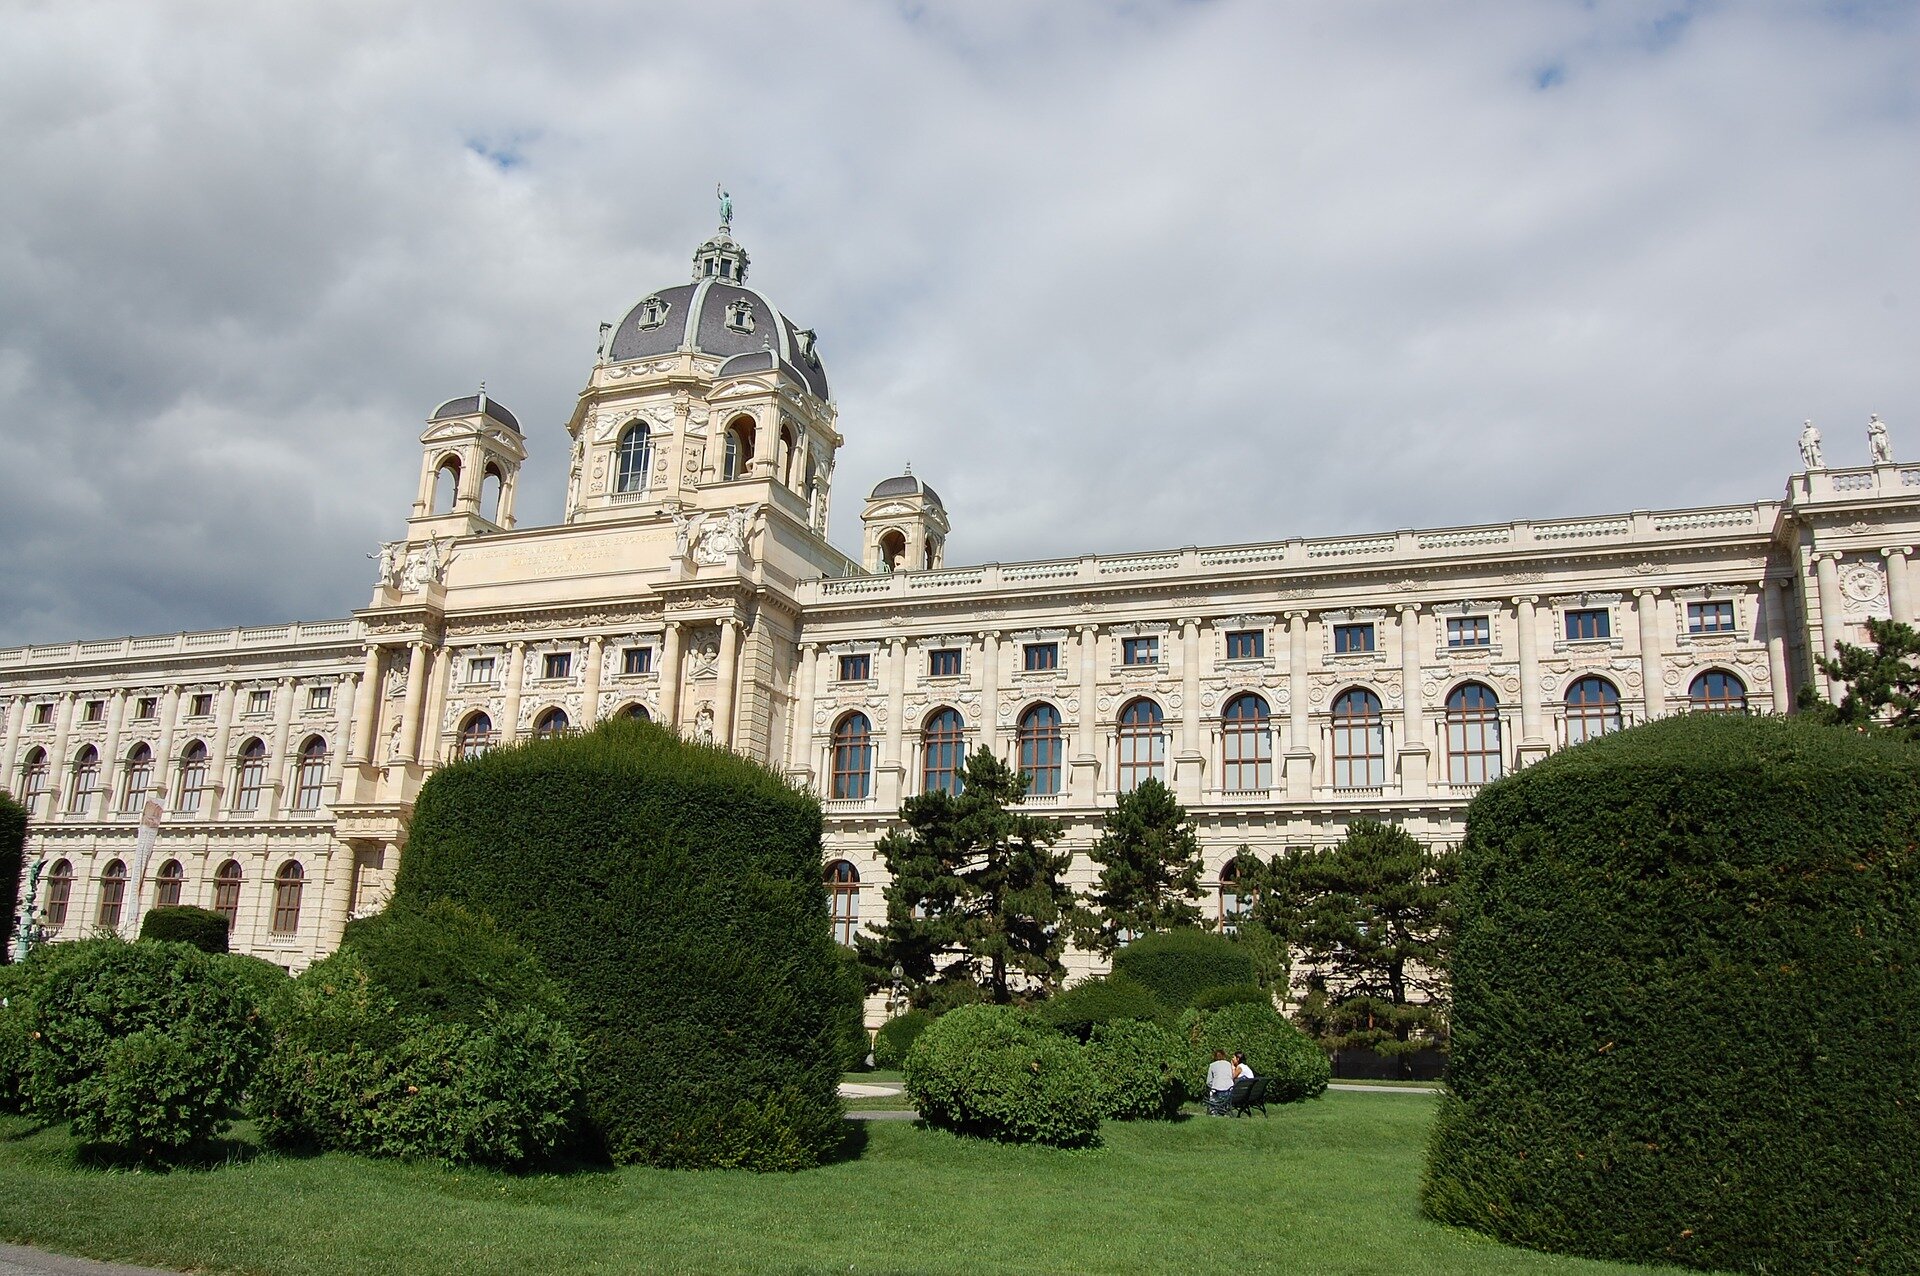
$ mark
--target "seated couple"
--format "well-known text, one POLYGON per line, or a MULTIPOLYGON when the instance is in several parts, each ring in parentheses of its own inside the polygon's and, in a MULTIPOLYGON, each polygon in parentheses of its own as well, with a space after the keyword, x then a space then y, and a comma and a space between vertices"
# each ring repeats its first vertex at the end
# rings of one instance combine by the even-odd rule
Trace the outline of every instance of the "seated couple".
POLYGON ((1255 1076, 1242 1053, 1236 1052, 1229 1058, 1225 1051, 1216 1050, 1208 1067, 1206 1080, 1207 1094, 1207 1108, 1209 1115, 1224 1116, 1231 1114, 1236 1083, 1243 1082, 1250 1084, 1255 1076))

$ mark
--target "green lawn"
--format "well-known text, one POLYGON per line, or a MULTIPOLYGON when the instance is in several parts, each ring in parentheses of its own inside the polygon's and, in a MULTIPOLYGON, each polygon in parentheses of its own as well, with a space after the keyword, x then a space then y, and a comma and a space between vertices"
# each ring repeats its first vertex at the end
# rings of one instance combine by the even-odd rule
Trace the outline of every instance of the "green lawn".
POLYGON ((1650 1273, 1655 1270, 1563 1259, 1511 1249, 1421 1220, 1414 1196, 1433 1099, 1334 1092, 1322 1100, 1252 1118, 1106 1126, 1104 1148, 1075 1152, 996 1146, 896 1122, 849 1124, 863 1148, 823 1170, 797 1175, 633 1170, 521 1177, 331 1155, 309 1159, 269 1156, 198 1172, 148 1174, 77 1169, 68 1137, 19 1118, 0 1118, 0 1237, 73 1253, 196 1270, 292 1273, 619 1272, 1134 1272, 1195 1271, 1321 1273, 1650 1273))

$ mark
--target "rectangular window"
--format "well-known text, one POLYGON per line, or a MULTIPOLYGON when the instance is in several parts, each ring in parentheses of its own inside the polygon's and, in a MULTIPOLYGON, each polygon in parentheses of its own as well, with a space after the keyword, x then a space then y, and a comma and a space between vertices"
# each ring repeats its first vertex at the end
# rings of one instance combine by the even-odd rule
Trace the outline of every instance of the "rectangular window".
POLYGON ((1489 646, 1491 642, 1491 618, 1484 616, 1467 617, 1451 617, 1446 619, 1446 639, 1448 648, 1468 648, 1489 646))
POLYGON ((325 711, 331 707, 332 686, 316 686, 308 689, 307 696, 307 711, 312 712, 325 711))
POLYGON ((1733 633, 1735 629, 1734 604, 1730 599, 1704 602, 1688 602, 1687 607, 1688 633, 1695 634, 1733 633))
POLYGON ((52 724, 55 706, 50 702, 36 704, 33 708, 33 723, 37 726, 47 726, 52 724))
POLYGON ((158 710, 158 699, 154 697, 142 697, 136 701, 135 712, 134 716, 136 720, 150 721, 156 719, 158 710))
POLYGON ((104 717, 104 701, 98 700, 90 700, 83 703, 82 721, 86 723, 97 723, 102 721, 104 717))
POLYGON ((1122 663, 1126 665, 1153 665, 1159 663, 1159 637, 1128 637, 1122 639, 1122 663))
POLYGON ((1335 654, 1353 654, 1370 653, 1375 650, 1375 626, 1369 623, 1336 624, 1333 628, 1333 647, 1335 654))
POLYGON ((1264 633, 1258 630, 1229 632, 1226 636, 1226 659, 1231 660, 1243 660, 1258 659, 1264 657, 1264 633))
POLYGON ((929 652, 929 677, 959 677, 962 672, 962 652, 958 649, 940 649, 929 652))
POLYGON ((1057 670, 1059 666, 1059 644, 1052 642, 1024 644, 1023 653, 1023 670, 1030 672, 1036 672, 1057 670))
POLYGON ((272 693, 268 690, 262 689, 249 690, 246 711, 249 715, 259 715, 268 713, 271 708, 272 693))
POLYGON ((652 649, 648 647, 626 647, 622 653, 622 670, 624 675, 629 676, 647 675, 651 672, 652 649))
POLYGON ((571 662, 571 653, 567 652, 545 653, 543 660, 543 678, 551 680, 565 679, 570 676, 571 662))
POLYGON ((869 681, 871 674, 871 655, 867 653, 844 654, 839 657, 838 682, 860 682, 869 681))
POLYGON ((213 709, 213 697, 211 693, 194 693, 189 700, 189 717, 206 717, 211 716, 213 709))
POLYGON ((466 681, 471 684, 491 684, 494 679, 495 659, 491 657, 470 657, 467 662, 467 674, 466 681))
POLYGON ((1568 610, 1565 614, 1567 639, 1571 641, 1610 639, 1610 611, 1605 608, 1568 610))

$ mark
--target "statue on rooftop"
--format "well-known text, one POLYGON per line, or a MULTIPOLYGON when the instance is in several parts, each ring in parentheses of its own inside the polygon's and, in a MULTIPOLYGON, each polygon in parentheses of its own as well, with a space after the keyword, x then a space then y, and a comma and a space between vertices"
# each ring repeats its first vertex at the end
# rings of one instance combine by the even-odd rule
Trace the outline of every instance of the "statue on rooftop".
POLYGON ((1824 468, 1821 453, 1821 442, 1819 432, 1809 418, 1804 421, 1798 444, 1804 468, 1810 471, 1824 468))
POLYGON ((720 184, 716 184, 716 194, 719 204, 722 229, 730 230, 731 219, 733 214, 733 207, 730 195, 720 184))
POLYGON ((1870 462, 1876 465, 1893 463, 1893 459, 1889 434, 1886 426, 1877 415, 1870 415, 1868 428, 1870 455, 1870 462))

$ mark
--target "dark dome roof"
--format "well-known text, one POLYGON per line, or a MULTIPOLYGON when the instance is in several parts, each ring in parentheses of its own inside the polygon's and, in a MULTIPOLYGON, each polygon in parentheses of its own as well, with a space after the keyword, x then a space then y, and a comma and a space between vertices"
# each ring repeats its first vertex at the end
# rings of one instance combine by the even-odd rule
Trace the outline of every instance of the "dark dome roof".
MULTIPOLYGON (((448 400, 435 409, 428 420, 435 421, 473 415, 481 411, 481 396, 476 394, 448 400)), ((489 396, 486 400, 485 415, 519 433, 520 429, 517 420, 511 412, 489 396)))
POLYGON ((696 265, 711 266, 707 258, 727 258, 735 277, 730 279, 708 274, 691 283, 661 289, 642 298, 617 325, 608 346, 608 358, 616 363, 655 357, 687 347, 723 358, 720 377, 777 369, 821 399, 830 398, 827 380, 810 331, 800 329, 757 290, 744 285, 746 256, 723 232, 696 253, 696 265))
POLYGON ((922 495, 934 506, 944 509, 944 505, 937 493, 920 479, 910 473, 885 479, 870 492, 870 500, 893 496, 922 495))

